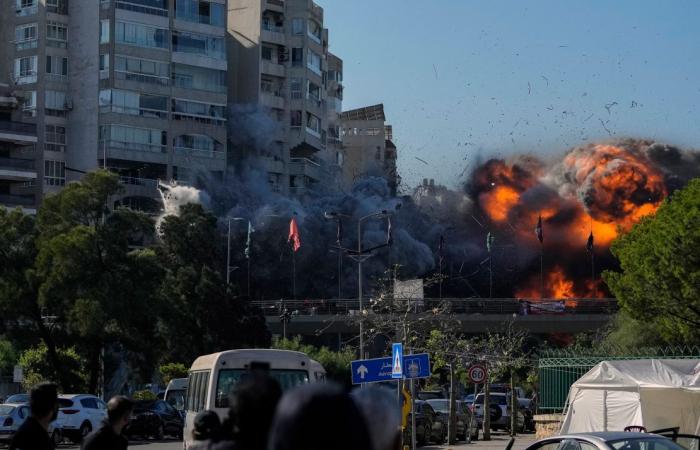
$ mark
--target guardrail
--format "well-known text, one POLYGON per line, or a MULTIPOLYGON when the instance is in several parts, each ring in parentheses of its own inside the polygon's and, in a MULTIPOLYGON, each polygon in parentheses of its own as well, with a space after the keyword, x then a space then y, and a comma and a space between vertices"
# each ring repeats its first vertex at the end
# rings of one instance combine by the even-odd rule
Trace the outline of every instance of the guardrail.
POLYGON ((32 135, 36 136, 36 125, 34 124, 17 122, 0 120, 0 131, 9 131, 17 133, 32 135))
POLYGON ((28 159, 10 158, 0 157, 0 167, 7 168, 19 169, 30 170, 35 170, 35 161, 28 159))
POLYGON ((35 198, 32 196, 22 196, 14 195, 0 194, 0 204, 5 204, 23 206, 31 206, 35 204, 35 198))
MULTIPOLYGON (((436 308, 442 312, 456 314, 516 314, 520 315, 535 314, 612 314, 618 310, 616 299, 516 299, 450 298, 446 299, 400 300, 417 313, 430 311, 436 308)), ((296 315, 350 315, 357 314, 358 308, 358 299, 314 299, 312 300, 286 300, 252 301, 251 303, 261 309, 265 315, 272 316, 280 314, 285 308, 296 315)), ((372 306, 368 298, 363 305, 370 311, 379 315, 383 312, 382 308, 372 306)))

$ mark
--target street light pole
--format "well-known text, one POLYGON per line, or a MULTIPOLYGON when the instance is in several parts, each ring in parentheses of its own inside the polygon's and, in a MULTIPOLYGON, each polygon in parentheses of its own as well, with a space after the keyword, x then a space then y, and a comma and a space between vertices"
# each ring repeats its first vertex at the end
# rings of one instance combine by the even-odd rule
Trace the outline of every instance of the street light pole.
POLYGON ((360 359, 364 359, 364 346, 363 323, 362 298, 363 293, 362 278, 362 265, 361 226, 363 218, 358 219, 358 247, 357 251, 358 257, 358 300, 360 317, 359 318, 359 353, 360 359))
POLYGON ((231 240, 231 218, 229 218, 228 221, 227 245, 227 265, 226 282, 227 286, 230 285, 230 272, 231 274, 230 265, 230 258, 231 254, 230 250, 231 240))

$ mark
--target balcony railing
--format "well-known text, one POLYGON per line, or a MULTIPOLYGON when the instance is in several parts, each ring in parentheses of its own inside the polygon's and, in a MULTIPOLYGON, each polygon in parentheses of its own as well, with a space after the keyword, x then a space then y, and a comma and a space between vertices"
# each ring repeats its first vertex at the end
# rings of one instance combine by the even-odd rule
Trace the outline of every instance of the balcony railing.
POLYGON ((168 113, 167 111, 151 109, 147 108, 133 108, 111 105, 112 106, 106 105, 108 106, 100 106, 100 113, 114 113, 131 115, 152 118, 168 119, 168 113))
POLYGON ((149 188, 157 188, 158 184, 158 180, 154 179, 141 178, 135 177, 123 176, 119 176, 119 180, 120 184, 127 185, 132 185, 141 186, 149 188))
POLYGON ((7 168, 20 169, 34 171, 35 169, 35 161, 33 160, 14 158, 10 158, 0 157, 0 168, 7 168))
POLYGON ((154 15, 165 17, 168 17, 169 13, 167 9, 146 6, 129 2, 121 1, 116 1, 116 8, 131 11, 154 15))
POLYGON ((0 194, 0 204, 6 204, 20 206, 31 206, 35 204, 35 200, 34 196, 24 196, 4 194, 0 194))
POLYGON ((284 4, 284 0, 266 0, 268 4, 280 7, 284 7, 285 3, 284 4))
POLYGON ((143 74, 139 73, 115 70, 115 77, 118 79, 154 84, 166 86, 170 85, 170 78, 166 76, 166 77, 151 75, 143 74))
POLYGON ((262 26, 263 30, 279 33, 284 33, 284 27, 274 25, 268 22, 263 22, 262 26))
POLYGON ((31 135, 36 136, 36 126, 35 124, 7 121, 0 120, 0 132, 4 131, 16 133, 20 134, 31 135))
POLYGON ((175 153, 188 156, 203 157, 215 159, 225 159, 225 151, 201 149, 186 147, 175 147, 175 153))
POLYGON ((106 145, 108 148, 113 149, 133 151, 138 151, 154 153, 167 153, 167 146, 163 145, 128 142, 115 140, 109 140, 105 141, 103 140, 99 142, 100 148, 106 145))

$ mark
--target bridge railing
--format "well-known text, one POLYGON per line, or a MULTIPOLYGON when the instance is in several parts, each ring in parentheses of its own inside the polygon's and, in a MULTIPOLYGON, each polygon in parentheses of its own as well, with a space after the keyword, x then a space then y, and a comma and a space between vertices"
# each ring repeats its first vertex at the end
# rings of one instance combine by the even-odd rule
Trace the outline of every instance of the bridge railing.
MULTIPOLYGON (((611 314, 617 311, 617 301, 613 299, 511 299, 457 298, 431 299, 411 299, 391 300, 391 307, 400 309, 404 312, 408 307, 416 313, 420 313, 434 310, 441 313, 464 314, 514 314, 518 315, 543 314, 611 314)), ((288 312, 297 315, 354 315, 358 313, 358 299, 308 299, 306 300, 277 300, 253 301, 252 304, 260 308, 265 315, 273 316, 281 314, 286 308, 288 312)), ((388 310, 380 304, 369 299, 364 302, 363 307, 371 313, 380 314, 388 310)))

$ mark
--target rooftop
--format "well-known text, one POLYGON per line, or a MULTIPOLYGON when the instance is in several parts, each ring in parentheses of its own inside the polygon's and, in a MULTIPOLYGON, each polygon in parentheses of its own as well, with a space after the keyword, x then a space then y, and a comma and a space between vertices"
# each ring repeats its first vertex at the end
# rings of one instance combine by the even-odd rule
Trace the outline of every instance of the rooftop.
POLYGON ((385 116, 383 106, 383 104, 376 104, 378 105, 369 106, 357 109, 341 112, 341 120, 364 120, 368 121, 373 120, 385 120, 385 116))

